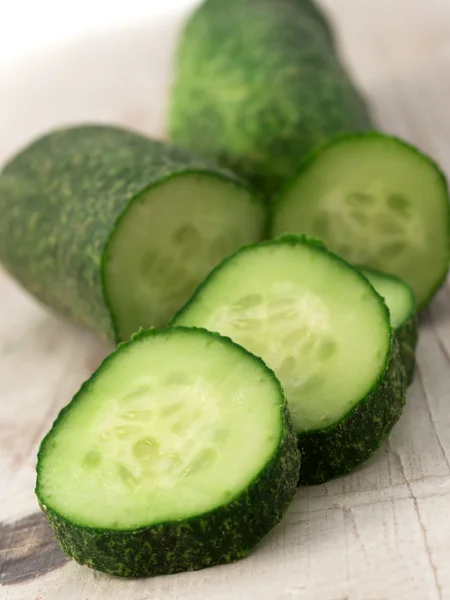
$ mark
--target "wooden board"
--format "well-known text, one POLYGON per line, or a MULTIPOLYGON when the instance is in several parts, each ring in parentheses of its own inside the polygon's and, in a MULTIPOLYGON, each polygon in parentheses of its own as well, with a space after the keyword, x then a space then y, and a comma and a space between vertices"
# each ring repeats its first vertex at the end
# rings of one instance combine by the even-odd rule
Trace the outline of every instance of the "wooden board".
MULTIPOLYGON (((59 411, 108 351, 92 335, 67 324, 37 305, 5 273, 0 271, 0 522, 0 599, 5 600, 181 600, 450 600, 450 288, 445 286, 422 319, 416 379, 409 391, 405 414, 382 449, 353 475, 316 487, 301 490, 284 520, 245 561, 195 573, 133 581, 119 580, 66 561, 41 515, 33 494, 35 457, 40 440, 59 411)), ((323 3, 337 24, 343 51, 351 69, 373 103, 382 128, 405 137, 433 154, 450 174, 450 3, 446 0, 328 0, 323 3)), ((0 131, 0 156, 5 156, 18 144, 47 126, 82 118, 103 118, 160 135, 169 79, 170 58, 179 18, 149 27, 141 25, 133 32, 120 32, 65 49, 43 69, 36 71, 37 59, 8 74, 10 86, 0 99, 10 112, 0 131), (129 78, 133 88, 112 95, 112 82, 122 75, 129 78), (58 84, 60 93, 58 106, 47 104, 58 84), (117 60, 116 69, 105 70, 104 60, 117 60), (92 48, 111 51, 93 53, 92 48)))

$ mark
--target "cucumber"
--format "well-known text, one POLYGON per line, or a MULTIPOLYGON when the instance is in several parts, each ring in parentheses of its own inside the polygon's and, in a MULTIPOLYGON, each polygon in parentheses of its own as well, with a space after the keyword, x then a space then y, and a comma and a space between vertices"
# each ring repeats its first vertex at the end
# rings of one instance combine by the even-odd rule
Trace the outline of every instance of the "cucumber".
POLYGON ((316 21, 316 23, 320 25, 328 38, 330 43, 334 50, 335 42, 335 37, 334 33, 333 28, 321 8, 317 4, 314 0, 296 0, 300 6, 303 13, 311 18, 316 21))
POLYGON ((405 375, 396 339, 393 335, 386 306, 367 279, 355 268, 327 250, 321 243, 304 237, 287 236, 276 240, 248 246, 223 261, 199 287, 191 299, 178 313, 172 322, 173 326, 201 326, 229 337, 263 359, 278 377, 285 391, 302 458, 301 484, 320 483, 350 471, 365 460, 379 447, 401 414, 405 399, 405 375))
POLYGON ((396 277, 372 270, 363 269, 362 272, 371 283, 375 289, 384 299, 389 309, 391 324, 395 331, 400 347, 400 351, 405 369, 407 378, 407 383, 410 384, 413 380, 415 368, 415 352, 418 340, 418 320, 415 310, 415 298, 411 289, 407 284, 396 277))
POLYGON ((175 312, 190 296, 197 285, 222 258, 246 243, 260 240, 266 231, 266 209, 263 201, 230 173, 219 169, 178 149, 124 130, 105 126, 82 126, 57 131, 38 139, 8 163, 0 177, 0 259, 13 275, 38 299, 76 321, 97 331, 110 340, 125 340, 140 327, 165 326, 175 312))
POLYGON ((276 237, 285 233, 304 233, 321 239, 332 250, 350 262, 397 276, 412 288, 416 298, 416 306, 419 311, 428 304, 445 279, 450 259, 450 209, 447 183, 437 164, 413 147, 400 140, 381 134, 373 133, 349 136, 334 140, 310 157, 299 172, 274 199, 272 209, 271 236, 276 237))
POLYGON ((311 150, 332 137, 343 133, 373 129, 367 106, 339 62, 332 41, 332 34, 323 17, 312 2, 301 0, 206 0, 188 21, 178 48, 177 67, 168 124, 170 138, 179 145, 213 157, 251 182, 266 194, 271 195, 287 177, 292 175, 302 158, 311 150))
POLYGON ((132 577, 151 576, 198 569, 232 561, 247 555, 258 541, 278 522, 295 494, 299 467, 299 455, 283 392, 273 373, 257 358, 227 339, 203 330, 180 328, 166 331, 141 331, 107 358, 96 372, 61 412, 41 445, 38 456, 36 493, 41 507, 54 531, 63 551, 78 562, 113 575, 132 577))

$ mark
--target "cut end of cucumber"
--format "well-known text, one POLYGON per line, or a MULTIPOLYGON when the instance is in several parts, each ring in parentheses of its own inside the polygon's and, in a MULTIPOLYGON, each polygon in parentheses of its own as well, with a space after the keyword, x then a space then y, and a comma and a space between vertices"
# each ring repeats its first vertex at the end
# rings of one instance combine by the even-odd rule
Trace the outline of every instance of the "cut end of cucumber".
POLYGON ((415 294, 418 308, 422 308, 430 299, 444 279, 450 261, 450 217, 448 191, 445 180, 438 168, 431 160, 403 142, 380 134, 350 136, 335 140, 318 152, 276 200, 273 209, 272 235, 277 236, 284 233, 305 233, 323 240, 328 248, 351 262, 398 276, 411 286, 415 294))
POLYGON ((277 381, 263 363, 229 341, 201 330, 174 329, 166 332, 141 334, 133 342, 123 346, 105 362, 97 373, 61 414, 43 444, 39 455, 37 492, 41 503, 76 525, 115 530, 128 530, 202 514, 229 502, 248 486, 277 450, 284 428, 282 416, 283 396, 277 381))
POLYGON ((141 327, 165 326, 173 315, 191 295, 200 282, 223 258, 236 250, 244 244, 261 239, 265 226, 265 212, 262 203, 244 188, 229 180, 207 172, 179 174, 151 188, 134 201, 120 220, 106 252, 105 261, 105 285, 106 293, 115 322, 118 338, 124 340, 141 327))
POLYGON ((405 368, 407 384, 411 383, 413 379, 415 370, 415 351, 418 340, 418 321, 415 309, 415 297, 413 292, 409 286, 403 281, 394 276, 371 270, 364 269, 362 272, 371 283, 377 292, 384 298, 390 313, 390 317, 392 326, 395 330, 396 336, 399 342, 400 354, 405 368))
POLYGON ((223 263, 206 281, 175 319, 177 325, 199 325, 228 336, 264 360, 277 374, 285 391, 295 430, 298 434, 324 428, 337 422, 370 391, 385 370, 391 342, 391 334, 386 308, 382 300, 359 272, 315 243, 302 238, 291 237, 245 248, 223 263))
POLYGON ((405 283, 396 277, 388 275, 372 270, 362 269, 362 273, 371 283, 375 289, 384 299, 389 310, 392 328, 396 329, 405 323, 415 315, 415 297, 410 287, 405 283))

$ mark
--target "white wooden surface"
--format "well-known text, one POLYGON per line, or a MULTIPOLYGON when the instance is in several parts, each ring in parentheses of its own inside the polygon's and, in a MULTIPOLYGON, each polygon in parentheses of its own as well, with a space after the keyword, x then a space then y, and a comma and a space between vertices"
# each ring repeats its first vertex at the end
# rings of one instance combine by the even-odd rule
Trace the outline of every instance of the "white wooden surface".
MULTIPOLYGON (((445 600, 450 598, 450 288, 445 286, 422 319, 416 380, 410 389, 403 418, 381 450, 356 473, 322 486, 300 490, 284 521, 263 541, 249 558, 236 564, 187 574, 134 581, 118 580, 70 562, 43 576, 0 588, 1 600, 101 600, 445 600)), ((450 3, 446 0, 328 0, 323 2, 339 29, 342 47, 351 69, 371 99, 383 130, 398 133, 434 155, 450 175, 450 3)), ((0 155, 5 156, 29 136, 56 123, 91 117, 115 121, 161 136, 162 117, 168 85, 168 68, 176 21, 166 21, 149 35, 144 26, 62 51, 50 61, 38 57, 9 76, 0 94, 0 103, 10 112, 0 123, 0 155), (123 74, 132 87, 112 94, 113 82, 123 74), (117 61, 117 69, 104 69, 107 61, 117 61), (60 90, 53 105, 49 103, 56 88, 60 90), (36 70, 39 61, 48 63, 46 69, 36 70), (101 56, 91 50, 99 47, 101 56)), ((107 352, 94 337, 54 317, 28 297, 5 273, 0 272, 0 521, 12 522, 38 510, 33 493, 35 457, 39 441, 60 409, 107 352)))

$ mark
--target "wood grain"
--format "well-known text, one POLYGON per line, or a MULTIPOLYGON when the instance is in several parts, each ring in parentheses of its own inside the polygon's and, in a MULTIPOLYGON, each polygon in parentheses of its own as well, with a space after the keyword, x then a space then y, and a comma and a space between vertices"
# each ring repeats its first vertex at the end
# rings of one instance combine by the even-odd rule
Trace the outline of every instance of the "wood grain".
MULTIPOLYGON (((69 562, 39 577, 0 588, 0 598, 11 600, 101 600, 251 600, 450 600, 450 395, 450 287, 444 287, 422 318, 416 379, 409 391, 405 414, 387 442, 370 461, 350 476, 317 487, 300 490, 284 521, 265 539, 248 560, 191 574, 123 582, 69 562)), ((350 68, 373 105, 381 129, 403 136, 432 154, 450 174, 450 3, 446 0, 322 0, 339 31, 340 46, 350 68)), ((30 299, 4 272, 0 274, 0 520, 10 523, 37 513, 37 505, 33 494, 35 457, 39 441, 60 409, 108 351, 89 334, 57 319, 30 299)), ((110 119, 161 136, 161 120, 170 80, 169 61, 177 27, 177 19, 154 27, 152 41, 144 43, 143 29, 127 38, 102 40, 99 47, 127 49, 120 65, 130 65, 129 81, 136 80, 132 103, 130 90, 121 98, 119 89, 114 98, 107 99, 108 82, 102 89, 102 102, 110 102, 105 113, 110 119), (153 58, 148 63, 132 53, 151 50, 153 58), (154 102, 154 117, 146 117, 146 103, 154 102), (142 99, 142 89, 153 92, 142 99), (151 81, 141 84, 151 71, 151 81)), ((80 110, 68 98, 62 116, 56 111, 35 125, 20 125, 20 111, 14 115, 16 142, 42 127, 77 118, 80 110)), ((46 102, 63 76, 61 62, 44 76, 48 94, 36 102, 46 102)), ((82 84, 107 75, 95 60, 90 73, 79 74, 82 84)), ((77 74, 77 50, 68 50, 64 69, 77 74)), ((0 140, 0 156, 11 152, 0 140)), ((101 108, 97 103, 91 112, 94 119, 101 108)), ((21 71, 21 96, 23 92, 25 65, 21 71)))
POLYGON ((21 583, 30 579, 34 579, 43 574, 55 570, 69 560, 59 548, 52 530, 42 512, 36 512, 19 520, 15 520, 8 524, 0 523, 0 584, 7 585, 21 583))

